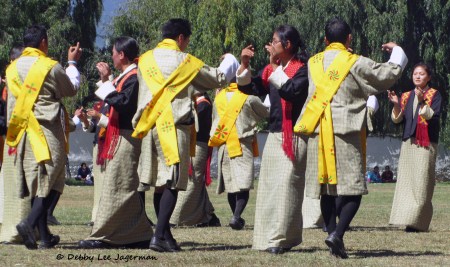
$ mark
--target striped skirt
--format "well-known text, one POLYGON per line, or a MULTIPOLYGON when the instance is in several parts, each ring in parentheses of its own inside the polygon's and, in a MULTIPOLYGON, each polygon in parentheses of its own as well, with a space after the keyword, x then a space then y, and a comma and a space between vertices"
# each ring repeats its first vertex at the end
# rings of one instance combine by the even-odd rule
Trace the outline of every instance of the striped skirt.
POLYGON ((264 250, 270 247, 277 247, 290 248, 300 244, 302 241, 302 206, 304 191, 304 178, 306 163, 306 140, 294 135, 294 144, 297 144, 295 163, 289 160, 282 149, 282 133, 269 133, 265 145, 262 157, 261 168, 257 192, 253 244, 252 248, 258 250, 264 250))
POLYGON ((139 184, 139 180, 137 170, 142 141, 131 137, 132 130, 120 130, 120 135, 114 155, 113 159, 106 163, 106 170, 104 176, 103 187, 98 209, 91 234, 86 240, 100 240, 111 244, 122 245, 148 240, 152 237, 153 233, 149 219, 148 219, 141 199, 137 191, 139 184))
POLYGON ((435 185, 435 166, 437 154, 437 144, 431 143, 428 148, 416 146, 412 138, 402 142, 398 168, 398 175, 391 213, 389 223, 395 225, 402 225, 414 228, 426 232, 429 228, 433 213, 432 199, 435 185))

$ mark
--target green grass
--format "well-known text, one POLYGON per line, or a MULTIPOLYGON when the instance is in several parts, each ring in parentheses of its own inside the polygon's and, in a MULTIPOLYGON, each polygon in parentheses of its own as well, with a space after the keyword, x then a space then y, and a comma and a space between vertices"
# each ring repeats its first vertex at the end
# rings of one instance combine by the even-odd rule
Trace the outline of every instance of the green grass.
MULTIPOLYGON (((90 219, 93 195, 93 187, 85 186, 67 186, 54 214, 63 224, 59 226, 51 226, 51 231, 61 236, 61 242, 55 249, 30 251, 23 246, 15 245, 0 245, 0 266, 108 266, 112 265, 125 266, 263 266, 450 266, 450 183, 439 183, 436 187, 433 200, 434 212, 430 233, 406 233, 397 228, 387 226, 395 184, 369 184, 370 194, 363 197, 362 205, 351 226, 352 230, 346 233, 345 243, 350 259, 341 260, 330 257, 328 250, 324 243, 326 236, 320 229, 305 229, 303 233, 303 243, 291 252, 277 256, 262 252, 251 250, 256 191, 251 191, 251 198, 243 216, 248 221, 244 231, 233 231, 229 227, 209 228, 177 228, 173 230, 174 235, 184 251, 180 253, 171 254, 167 253, 162 254, 147 250, 81 250, 76 248, 76 242, 89 236, 91 228, 85 225, 90 219), (136 260, 125 262, 125 260, 115 260, 118 254, 122 256, 156 256, 155 260, 136 260), (84 255, 85 260, 66 259, 71 255, 84 255), (61 260, 56 259, 59 254, 65 257, 61 260), (86 256, 93 257, 92 263, 86 256), (111 257, 111 259, 99 260, 100 259, 111 257)), ((215 195, 214 184, 209 189, 210 196, 223 225, 227 225, 231 215, 225 195, 215 195)), ((150 217, 155 222, 151 194, 147 193, 146 208, 150 217)))

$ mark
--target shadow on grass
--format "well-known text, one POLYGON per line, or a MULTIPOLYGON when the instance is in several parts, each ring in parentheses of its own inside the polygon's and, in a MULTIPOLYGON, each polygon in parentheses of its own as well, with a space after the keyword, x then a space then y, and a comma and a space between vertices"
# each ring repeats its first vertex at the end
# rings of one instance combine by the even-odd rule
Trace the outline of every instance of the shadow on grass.
POLYGON ((183 249, 185 249, 185 251, 218 251, 233 250, 250 249, 252 245, 236 245, 222 244, 206 243, 186 242, 181 242, 179 245, 183 247, 183 249), (189 249, 188 249, 184 248, 184 247, 188 246, 186 247, 193 247, 189 249))
POLYGON ((389 250, 356 250, 356 252, 350 251, 349 254, 354 256, 357 258, 378 257, 387 257, 391 256, 400 257, 408 257, 427 256, 443 256, 447 254, 445 254, 440 252, 426 251, 422 252, 414 251, 401 252, 389 250))

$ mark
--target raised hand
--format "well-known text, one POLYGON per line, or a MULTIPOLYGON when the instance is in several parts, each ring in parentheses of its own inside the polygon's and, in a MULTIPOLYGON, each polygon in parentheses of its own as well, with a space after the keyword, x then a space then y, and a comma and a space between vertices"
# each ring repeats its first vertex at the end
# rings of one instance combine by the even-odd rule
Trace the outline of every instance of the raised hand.
POLYGON ((384 44, 383 44, 381 48, 383 49, 381 50, 388 52, 388 53, 392 53, 393 48, 396 46, 397 46, 397 44, 393 42, 389 42, 384 44))
POLYGON ((395 92, 393 91, 389 91, 388 89, 387 93, 388 91, 388 98, 390 102, 394 104, 394 106, 399 106, 399 99, 395 92))
POLYGON ((70 46, 68 52, 68 61, 75 61, 77 62, 81 56, 82 52, 82 49, 80 48, 80 44, 78 41, 77 44, 74 46, 70 46))
POLYGON ((102 81, 103 82, 104 82, 108 81, 109 77, 111 74, 111 70, 108 64, 104 62, 98 62, 96 65, 96 67, 99 73, 100 77, 102 81))
POLYGON ((242 50, 241 55, 241 66, 243 66, 243 68, 248 68, 250 63, 250 59, 254 57, 254 49, 253 45, 249 45, 242 50))

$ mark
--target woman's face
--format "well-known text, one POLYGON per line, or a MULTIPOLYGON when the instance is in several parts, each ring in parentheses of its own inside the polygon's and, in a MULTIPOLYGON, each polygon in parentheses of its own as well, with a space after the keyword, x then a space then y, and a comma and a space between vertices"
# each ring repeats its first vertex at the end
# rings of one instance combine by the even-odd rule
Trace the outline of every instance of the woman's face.
POLYGON ((274 54, 274 56, 278 57, 283 54, 287 52, 283 46, 283 44, 282 44, 278 34, 276 31, 273 35, 272 41, 271 43, 273 48, 274 54))
POLYGON ((421 88, 425 88, 428 83, 431 79, 431 78, 428 73, 422 66, 419 66, 415 68, 413 72, 412 79, 415 86, 421 88))

